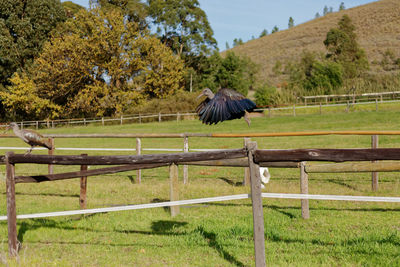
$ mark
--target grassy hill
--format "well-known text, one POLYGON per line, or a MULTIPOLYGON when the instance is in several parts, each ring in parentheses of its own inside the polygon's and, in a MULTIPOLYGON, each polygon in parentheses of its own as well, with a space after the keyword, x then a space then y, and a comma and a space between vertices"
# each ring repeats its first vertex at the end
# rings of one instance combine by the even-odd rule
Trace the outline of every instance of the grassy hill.
POLYGON ((299 58, 303 50, 326 52, 323 42, 329 29, 336 27, 339 20, 344 14, 350 16, 355 26, 359 44, 366 52, 371 65, 371 71, 376 72, 384 72, 382 68, 372 62, 381 61, 382 55, 387 49, 392 50, 397 58, 400 56, 400 2, 397 0, 383 0, 345 10, 328 14, 324 16, 296 26, 290 29, 285 30, 256 39, 239 46, 232 48, 231 51, 241 55, 246 55, 261 66, 261 70, 259 74, 260 78, 266 78, 274 83, 278 83, 282 77, 277 77, 273 75, 272 68, 278 60, 282 63, 299 58))

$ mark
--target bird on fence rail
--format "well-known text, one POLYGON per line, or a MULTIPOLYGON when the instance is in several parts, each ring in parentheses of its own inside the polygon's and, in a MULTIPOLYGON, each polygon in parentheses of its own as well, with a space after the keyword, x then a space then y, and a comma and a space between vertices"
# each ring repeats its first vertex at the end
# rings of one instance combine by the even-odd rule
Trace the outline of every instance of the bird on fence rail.
POLYGON ((35 146, 41 146, 46 148, 50 150, 52 149, 52 144, 50 140, 45 138, 40 134, 34 131, 30 130, 23 129, 21 130, 15 122, 13 122, 9 124, 9 126, 5 129, 7 130, 11 127, 15 135, 31 146, 31 148, 24 154, 30 154, 35 146))
POLYGON ((238 119, 244 116, 244 119, 250 127, 250 120, 248 116, 248 112, 251 112, 257 106, 254 102, 246 98, 241 94, 231 89, 224 88, 219 90, 215 95, 209 88, 205 88, 202 92, 197 98, 204 96, 207 98, 201 102, 196 109, 200 119, 204 124, 216 124, 223 121, 228 120, 238 119))

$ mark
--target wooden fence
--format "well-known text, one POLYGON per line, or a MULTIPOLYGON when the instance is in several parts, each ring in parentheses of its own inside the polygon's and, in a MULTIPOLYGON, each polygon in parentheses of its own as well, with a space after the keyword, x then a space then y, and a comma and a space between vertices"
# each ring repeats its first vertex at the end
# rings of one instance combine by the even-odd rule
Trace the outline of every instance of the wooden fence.
MULTIPOLYGON (((177 200, 177 164, 196 164, 211 165, 215 162, 221 162, 217 166, 225 165, 230 166, 244 166, 249 167, 253 213, 254 245, 256 266, 265 266, 265 248, 263 215, 261 186, 259 166, 281 161, 300 164, 301 174, 301 193, 308 197, 308 172, 318 172, 322 166, 312 165, 308 168, 304 161, 328 161, 332 162, 355 161, 400 160, 400 149, 396 148, 352 149, 318 149, 262 150, 257 149, 257 143, 248 141, 245 149, 237 149, 203 152, 194 152, 167 154, 118 156, 94 156, 80 155, 76 156, 56 155, 24 155, 7 152, 5 156, 6 172, 7 215, 8 225, 8 240, 9 252, 11 256, 16 256, 18 252, 17 227, 16 221, 15 184, 25 182, 38 182, 85 177, 93 175, 98 175, 135 169, 152 168, 170 165, 170 172, 171 190, 170 194, 172 202, 177 200), (15 165, 24 163, 43 164, 72 165, 81 165, 81 171, 56 174, 49 174, 30 176, 19 176, 15 174, 15 165), (94 170, 86 170, 85 165, 117 165, 124 164, 120 166, 103 168, 94 170)), ((368 166, 365 170, 370 171, 372 166, 380 165, 381 170, 400 170, 400 164, 389 166, 381 165, 381 163, 371 162, 363 165, 368 166)), ((308 198, 303 198, 302 203, 302 212, 303 218, 308 218, 308 198)), ((358 166, 353 164, 346 167, 335 168, 339 171, 348 170, 353 171, 358 170, 358 166)), ((170 209, 173 216, 179 212, 179 206, 174 204, 174 209, 170 209)), ((395 200, 400 201, 400 198, 395 200)))
MULTIPOLYGON (((255 110, 255 112, 266 112, 268 117, 272 117, 275 111, 290 110, 295 117, 296 115, 296 110, 301 109, 308 108, 311 106, 319 106, 319 114, 322 114, 322 109, 326 107, 339 106, 343 106, 346 112, 348 112, 351 105, 375 104, 375 110, 378 111, 378 103, 384 103, 399 102, 400 96, 400 91, 393 92, 367 93, 362 94, 324 95, 298 97, 298 103, 277 106, 261 107, 255 110)), ((69 119, 46 120, 26 121, 20 121, 18 123, 22 129, 27 127, 39 129, 40 128, 53 128, 59 125, 67 126, 76 125, 101 124, 103 127, 107 123, 117 124, 132 123, 141 123, 147 121, 156 121, 161 122, 167 120, 174 120, 179 121, 190 118, 191 119, 195 118, 198 114, 193 111, 186 111, 188 112, 165 113, 153 113, 126 115, 122 115, 118 117, 77 118, 69 119)))

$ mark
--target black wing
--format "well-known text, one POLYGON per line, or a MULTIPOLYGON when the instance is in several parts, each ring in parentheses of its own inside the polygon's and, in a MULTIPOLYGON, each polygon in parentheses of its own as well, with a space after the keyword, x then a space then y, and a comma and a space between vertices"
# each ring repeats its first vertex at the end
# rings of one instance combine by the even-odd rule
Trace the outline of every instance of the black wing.
POLYGON ((220 89, 215 95, 213 99, 206 99, 200 103, 196 110, 198 114, 200 119, 203 123, 208 124, 215 124, 227 120, 237 119, 243 117, 246 111, 251 112, 256 106, 256 104, 239 93, 233 90, 229 89, 220 89))

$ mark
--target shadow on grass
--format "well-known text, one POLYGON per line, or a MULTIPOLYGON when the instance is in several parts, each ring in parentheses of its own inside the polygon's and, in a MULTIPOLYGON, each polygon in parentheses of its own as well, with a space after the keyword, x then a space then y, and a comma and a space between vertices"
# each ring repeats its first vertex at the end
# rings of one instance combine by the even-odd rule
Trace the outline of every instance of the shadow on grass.
MULTIPOLYGON (((307 240, 306 238, 292 238, 283 236, 273 231, 269 231, 265 233, 265 239, 270 240, 274 242, 295 243, 305 244, 307 243, 315 245, 330 246, 345 246, 343 247, 352 246, 357 246, 363 244, 369 243, 373 245, 378 244, 382 245, 384 244, 388 244, 396 246, 400 246, 400 238, 396 234, 392 234, 388 236, 380 238, 371 238, 359 237, 346 240, 328 241, 317 239, 311 239, 307 240)), ((367 253, 369 252, 364 252, 367 253)))
POLYGON ((241 182, 235 182, 227 178, 223 177, 219 177, 219 179, 229 184, 229 185, 236 186, 243 186, 243 183, 241 182))
MULTIPOLYGON (((24 235, 29 231, 33 231, 42 228, 49 228, 66 230, 77 231, 81 231, 99 233, 107 233, 105 232, 114 233, 135 234, 154 235, 177 236, 185 235, 188 233, 184 232, 180 233, 174 231, 183 226, 187 225, 187 222, 161 220, 152 222, 151 227, 152 231, 130 230, 114 230, 110 231, 98 230, 92 228, 84 227, 80 227, 70 226, 67 224, 71 221, 57 221, 49 219, 32 219, 28 221, 24 221, 19 224, 17 238, 20 243, 22 243, 24 239, 24 235)), ((80 219, 84 219, 89 216, 81 216, 80 219)), ((77 217, 74 221, 79 220, 77 217)), ((90 214, 93 216, 94 214, 90 214)))
MULTIPOLYGON (((346 211, 365 212, 400 212, 400 208, 342 208, 320 207, 311 207, 308 209, 318 211, 346 211)), ((210 206, 215 206, 230 207, 228 206, 237 207, 241 206, 246 207, 250 207, 253 205, 242 203, 243 204, 227 203, 213 203, 211 202, 207 204, 210 206)), ((299 206, 285 206, 281 207, 274 205, 263 205, 263 208, 280 209, 278 210, 292 209, 301 210, 300 201, 299 199, 299 206)), ((310 200, 313 201, 315 200, 310 200)))
POLYGON ((242 262, 238 261, 234 256, 230 254, 225 250, 224 250, 223 246, 218 243, 216 239, 217 235, 216 234, 212 232, 208 232, 201 226, 200 226, 195 230, 198 231, 207 241, 209 246, 214 249, 226 260, 232 264, 236 265, 237 266, 245 266, 242 262))
POLYGON ((361 190, 340 180, 331 179, 327 179, 327 183, 328 182, 342 186, 343 186, 349 189, 356 191, 361 191, 361 190))

